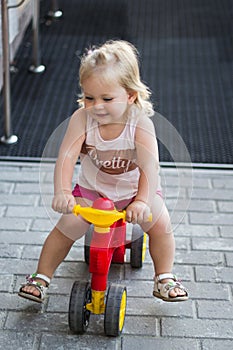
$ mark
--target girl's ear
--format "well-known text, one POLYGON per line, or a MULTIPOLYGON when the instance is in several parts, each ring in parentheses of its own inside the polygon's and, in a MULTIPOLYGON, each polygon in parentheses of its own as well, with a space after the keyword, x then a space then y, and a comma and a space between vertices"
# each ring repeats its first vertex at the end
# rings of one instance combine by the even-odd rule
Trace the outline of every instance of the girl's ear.
POLYGON ((137 92, 133 91, 128 91, 128 100, 129 104, 133 104, 135 101, 137 97, 137 92))

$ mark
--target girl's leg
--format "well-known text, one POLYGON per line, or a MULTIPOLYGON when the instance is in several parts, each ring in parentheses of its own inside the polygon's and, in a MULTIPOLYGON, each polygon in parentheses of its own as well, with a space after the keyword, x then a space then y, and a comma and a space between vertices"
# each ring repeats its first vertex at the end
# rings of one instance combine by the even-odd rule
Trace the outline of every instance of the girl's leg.
MULTIPOLYGON (((173 234, 169 215, 166 207, 162 199, 159 195, 156 195, 155 201, 152 210, 152 216, 154 219, 152 224, 148 224, 142 225, 143 230, 148 233, 149 237, 149 249, 152 260, 154 265, 155 275, 159 275, 165 273, 171 273, 173 268, 174 259, 175 251, 175 242, 173 234)), ((175 290, 171 290, 170 295, 172 297, 185 295, 185 292, 178 288, 173 289, 175 290)), ((161 283, 166 283, 170 281, 169 279, 164 279, 161 283)))
MULTIPOLYGON (((89 224, 80 217, 76 217, 71 214, 67 215, 63 215, 56 226, 51 232, 48 236, 43 246, 39 260, 37 268, 37 274, 43 274, 51 279, 56 269, 65 258, 69 252, 72 246, 75 241, 83 236, 88 229, 89 224)), ((40 293, 34 286, 25 286, 22 290, 23 291, 39 297, 40 293)), ((46 287, 46 282, 38 278, 34 279, 46 287)))

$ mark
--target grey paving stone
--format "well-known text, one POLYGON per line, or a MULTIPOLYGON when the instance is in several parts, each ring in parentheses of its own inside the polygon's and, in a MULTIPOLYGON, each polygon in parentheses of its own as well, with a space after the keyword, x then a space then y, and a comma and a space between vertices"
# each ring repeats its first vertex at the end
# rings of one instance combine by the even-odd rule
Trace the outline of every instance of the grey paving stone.
POLYGON ((3 272, 5 271, 1 271, 0 278, 0 292, 12 292, 13 287, 14 283, 14 278, 13 274, 10 274, 8 275, 3 272))
POLYGON ((211 186, 211 180, 207 177, 198 177, 196 173, 194 172, 191 176, 191 173, 187 175, 187 173, 183 173, 183 175, 181 171, 181 176, 177 174, 176 176, 168 175, 162 170, 162 172, 164 176, 164 180, 165 184, 169 187, 175 187, 181 183, 182 187, 186 187, 190 188, 190 183, 193 187, 198 188, 210 188, 211 186))
POLYGON ((50 295, 48 304, 47 311, 53 313, 60 312, 58 313, 64 312, 62 313, 67 313, 69 309, 69 295, 61 295, 57 294, 55 295, 50 295))
POLYGON ((192 211, 203 212, 201 211, 207 212, 211 212, 215 210, 216 206, 216 205, 215 201, 211 200, 205 200, 207 199, 202 200, 196 199, 192 199, 188 202, 187 199, 179 201, 178 204, 176 199, 166 199, 166 204, 168 208, 168 210, 175 208, 176 211, 181 211, 185 213, 186 212, 192 211))
POLYGON ((208 350, 212 349, 219 350, 228 350, 232 348, 233 346, 233 340, 217 340, 205 339, 207 340, 203 340, 202 347, 203 350, 208 350))
POLYGON ((193 311, 192 302, 190 301, 185 302, 181 303, 168 303, 164 302, 159 299, 152 296, 151 293, 151 297, 145 298, 141 298, 131 297, 127 298, 127 315, 140 316, 150 316, 150 315, 158 317, 164 316, 167 317, 188 317, 193 318, 193 311))
POLYGON ((24 275, 35 271, 37 265, 36 261, 29 260, 13 259, 8 259, 0 258, 0 271, 3 272, 5 273, 3 274, 20 274, 24 275))
POLYGON ((209 300, 201 300, 197 301, 197 306, 198 318, 217 319, 229 319, 233 320, 233 302, 228 300, 229 301, 219 301, 215 300, 214 302, 209 300))
POLYGON ((194 280, 193 271, 193 267, 181 264, 182 265, 179 265, 175 264, 174 266, 173 273, 177 275, 177 278, 182 280, 183 281, 192 281, 194 280))
POLYGON ((125 279, 128 280, 152 280, 154 276, 154 271, 152 263, 151 262, 149 263, 144 263, 142 268, 140 269, 132 269, 130 265, 125 265, 125 279))
POLYGON ((221 201, 217 202, 217 205, 220 212, 231 212, 232 214, 233 210, 233 201, 221 201))
POLYGON ((181 198, 186 198, 186 192, 184 188, 170 187, 169 190, 165 188, 163 188, 163 194, 166 202, 167 199, 176 198, 174 199, 181 198))
POLYGON ((232 239, 228 238, 219 238, 216 242, 216 239, 210 238, 194 238, 192 239, 193 249, 197 250, 216 251, 232 251, 233 253, 233 237, 232 239))
POLYGON ((51 170, 51 171, 44 172, 43 175, 44 175, 43 180, 44 183, 53 183, 54 177, 54 171, 51 170))
POLYGON ((79 261, 84 261, 84 246, 82 245, 78 246, 73 246, 69 253, 65 259, 65 261, 74 261, 72 262, 79 261))
POLYGON ((178 250, 185 250, 185 251, 189 250, 191 246, 191 242, 190 238, 186 237, 179 237, 175 236, 176 248, 178 250))
MULTIPOLYGON (((188 225, 179 225, 174 232, 175 236, 179 236, 198 237, 219 237, 219 232, 218 227, 209 225, 196 225, 196 224, 192 226, 188 225)), ((226 229, 229 227, 225 227, 226 229)))
POLYGON ((208 282, 225 283, 233 283, 233 268, 229 267, 206 267, 198 266, 194 269, 196 270, 196 275, 197 281, 201 282, 202 281, 208 282))
MULTIPOLYGON (((40 253, 42 249, 42 245, 25 245, 23 248, 22 256, 23 260, 24 258, 27 259, 38 260, 40 253)), ((76 246, 78 247, 73 247, 67 256, 64 261, 74 261, 72 262, 79 261, 84 261, 84 247, 82 246, 76 246)), ((1 244, 0 246, 0 253, 1 251, 1 244)))
MULTIPOLYGON (((0 304, 0 310, 6 310, 11 311, 9 310, 15 311, 19 311, 25 308, 25 306, 27 307, 27 311, 32 310, 30 311, 40 310, 40 304, 38 304, 26 301, 26 300, 18 296, 18 294, 14 293, 15 294, 11 293, 7 292, 9 293, 1 293, 0 304)), ((20 286, 18 286, 17 293, 18 291, 20 286)))
POLYGON ((231 226, 220 226, 220 233, 222 237, 227 237, 232 238, 233 236, 233 227, 231 226))
POLYGON ((153 288, 154 284, 153 280, 149 281, 128 280, 127 280, 121 282, 127 287, 127 293, 128 297, 148 297, 152 295, 153 288))
POLYGON ((0 311, 0 334, 2 334, 1 329, 3 329, 3 325, 4 326, 7 315, 7 313, 2 311, 0 311))
POLYGON ((125 318, 124 331, 124 335, 131 335, 135 334, 140 335, 159 336, 158 325, 158 321, 155 317, 147 316, 149 317, 140 316, 142 317, 136 316, 128 316, 125 318))
POLYGON ((23 206, 21 203, 21 206, 16 207, 8 206, 5 216, 10 218, 14 217, 21 218, 46 218, 47 220, 47 214, 44 207, 33 207, 23 206))
POLYGON ((228 175, 230 176, 224 176, 214 179, 212 179, 213 186, 216 188, 225 189, 231 189, 233 188, 233 184, 232 175, 228 175))
POLYGON ((23 247, 22 245, 18 245, 2 244, 0 242, 0 258, 16 258, 20 259, 22 255, 23 247))
POLYGON ((5 206, 0 206, 0 217, 3 217, 4 216, 7 209, 7 207, 5 206))
POLYGON ((229 300, 230 298, 228 285, 223 284, 219 283, 214 283, 206 282, 208 283, 202 282, 201 283, 195 282, 185 282, 185 286, 187 287, 190 294, 190 298, 192 299, 196 299, 200 300, 203 299, 220 300, 229 300))
POLYGON ((92 335, 78 336, 67 335, 63 335, 43 334, 41 341, 40 350, 48 350, 46 349, 55 350, 84 350, 93 348, 100 350, 116 350, 121 348, 116 346, 120 343, 119 339, 103 337, 103 336, 92 335))
POLYGON ((176 211, 174 207, 174 209, 170 210, 169 215, 170 213, 170 219, 172 224, 173 230, 174 230, 176 226, 187 223, 188 218, 187 217, 186 212, 184 212, 176 211))
POLYGON ((0 175, 0 181, 12 182, 23 183, 29 183, 27 182, 34 183, 38 183, 39 181, 39 173, 32 172, 28 171, 23 171, 19 170, 17 171, 11 172, 6 169, 7 170, 3 170, 0 175))
POLYGON ((49 294, 57 294, 70 295, 71 290, 74 282, 75 282, 75 280, 70 278, 53 278, 51 282, 49 290, 49 294))
POLYGON ((28 245, 23 247, 22 258, 23 259, 38 260, 42 249, 42 245, 28 245))
POLYGON ((40 195, 40 190, 38 184, 34 183, 29 183, 26 185, 23 183, 16 183, 16 185, 14 189, 14 193, 19 194, 29 194, 40 195))
POLYGON ((37 305, 38 309, 33 312, 28 312, 26 306, 33 303, 29 301, 25 301, 25 309, 18 312, 10 311, 8 315, 5 327, 8 330, 13 330, 21 332, 45 332, 43 331, 50 332, 67 333, 69 329, 68 328, 68 319, 66 313, 51 313, 43 312, 43 314, 37 305), (40 325, 39 329, 35 330, 35 324, 40 325))
POLYGON ((7 244, 26 244, 24 245, 31 244, 38 244, 40 245, 44 243, 44 241, 48 234, 48 232, 32 231, 24 232, 26 231, 20 231, 18 226, 18 230, 13 231, 7 231, 5 230, 1 232, 0 237, 0 243, 7 244))
POLYGON ((8 350, 30 350, 34 349, 35 339, 34 333, 30 333, 3 331, 0 330, 0 339, 1 349, 8 350))
POLYGON ((225 262, 224 254, 220 252, 217 252, 207 251, 203 253, 203 251, 192 251, 194 250, 188 251, 181 251, 177 249, 176 251, 175 258, 175 262, 176 264, 195 265, 215 265, 213 266, 219 265, 223 265, 225 262))
POLYGON ((197 338, 202 339, 200 338, 208 339, 206 338, 225 339, 233 339, 233 321, 229 320, 217 320, 205 319, 207 320, 199 319, 192 319, 184 318, 186 319, 170 318, 163 318, 162 321, 162 336, 169 336, 191 338, 197 338))
POLYGON ((58 268, 56 271, 54 276, 57 277, 69 277, 74 279, 79 278, 88 279, 89 277, 89 268, 87 264, 83 262, 79 262, 75 263, 71 262, 63 262, 58 268))
POLYGON ((233 253, 227 253, 225 254, 226 258, 227 266, 232 267, 233 267, 233 253))
POLYGON ((44 219, 35 219, 32 224, 31 226, 31 230, 34 231, 42 231, 49 232, 53 229, 54 225, 50 220, 51 219, 48 218, 44 219))
POLYGON ((13 163, 6 161, 8 162, 1 162, 1 169, 2 171, 6 171, 11 172, 20 171, 21 166, 19 165, 21 164, 17 164, 17 166, 15 163, 11 164, 13 163))
POLYGON ((219 225, 233 225, 233 215, 229 213, 197 213, 191 212, 190 214, 189 212, 189 217, 190 223, 196 225, 194 224, 219 225))
POLYGON ((33 206, 37 205, 38 202, 39 204, 39 194, 38 196, 34 195, 26 195, 8 194, 5 194, 1 195, 1 205, 6 205, 17 206, 21 205, 26 206, 33 206))
POLYGON ((0 193, 11 193, 14 187, 14 185, 12 183, 0 182, 0 193))
POLYGON ((192 198, 197 199, 217 200, 233 200, 233 195, 232 191, 228 191, 230 190, 225 188, 218 189, 220 188, 211 189, 213 188, 208 189, 204 188, 206 189, 195 188, 195 189, 192 193, 192 198))
POLYGON ((127 336, 123 337, 122 344, 122 350, 131 350, 129 349, 140 350, 145 349, 149 350, 153 350, 157 349, 164 350, 170 349, 177 350, 185 350, 190 349, 195 350, 199 350, 201 349, 199 341, 194 339, 182 339, 170 338, 168 339, 164 337, 161 338, 145 336, 144 337, 140 337, 133 335, 135 336, 127 336))
POLYGON ((14 230, 27 231, 29 228, 31 224, 31 219, 25 218, 17 218, 13 217, 13 218, 2 217, 0 221, 0 230, 7 230, 9 231, 14 230))

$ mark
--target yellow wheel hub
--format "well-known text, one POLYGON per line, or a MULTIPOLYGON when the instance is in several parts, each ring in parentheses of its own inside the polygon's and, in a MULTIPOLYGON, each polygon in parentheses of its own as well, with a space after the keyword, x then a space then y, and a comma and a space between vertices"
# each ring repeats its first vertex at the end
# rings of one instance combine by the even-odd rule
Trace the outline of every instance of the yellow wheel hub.
POLYGON ((146 252, 146 247, 147 249, 146 245, 147 239, 147 234, 145 233, 144 232, 143 239, 142 254, 142 262, 146 261, 145 260, 146 252))
POLYGON ((126 311, 126 301, 127 297, 126 290, 123 291, 125 292, 123 292, 120 306, 119 323, 119 329, 121 332, 124 324, 124 322, 126 311))

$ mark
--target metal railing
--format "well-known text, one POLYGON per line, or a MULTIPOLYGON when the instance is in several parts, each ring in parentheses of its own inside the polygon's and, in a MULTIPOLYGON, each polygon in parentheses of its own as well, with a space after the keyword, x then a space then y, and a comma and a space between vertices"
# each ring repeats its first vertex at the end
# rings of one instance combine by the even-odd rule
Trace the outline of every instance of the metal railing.
MULTIPOLYGON (((26 0, 19 1, 21 2, 16 5, 8 6, 8 0, 1 0, 2 26, 2 44, 3 66, 3 107, 4 129, 4 135, 0 138, 1 142, 7 145, 13 144, 18 141, 18 137, 14 135, 12 130, 11 113, 11 101, 10 78, 10 56, 9 33, 9 18, 8 9, 15 8, 21 6, 26 0)), ((45 69, 45 66, 41 64, 40 48, 39 41, 39 26, 40 4, 40 0, 32 0, 32 32, 33 36, 32 41, 32 63, 29 68, 29 71, 33 73, 43 73, 45 69)), ((51 11, 49 11, 48 16, 55 18, 60 18, 62 15, 62 11, 58 9, 57 2, 56 0, 51 0, 51 11)))
POLYGON ((57 19, 61 17, 62 17, 63 13, 62 12, 58 7, 57 2, 57 0, 51 0, 51 10, 48 12, 48 16, 52 18, 57 19))
POLYGON ((39 43, 39 25, 40 5, 40 0, 36 0, 32 1, 33 6, 32 9, 32 32, 33 38, 32 43, 33 41, 32 52, 32 63, 30 67, 29 66, 29 71, 33 73, 43 73, 45 69, 45 66, 41 64, 40 46, 39 43))

